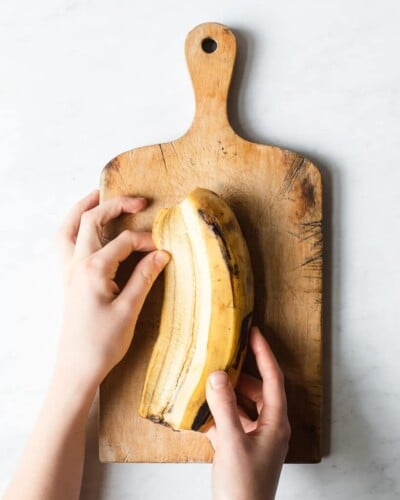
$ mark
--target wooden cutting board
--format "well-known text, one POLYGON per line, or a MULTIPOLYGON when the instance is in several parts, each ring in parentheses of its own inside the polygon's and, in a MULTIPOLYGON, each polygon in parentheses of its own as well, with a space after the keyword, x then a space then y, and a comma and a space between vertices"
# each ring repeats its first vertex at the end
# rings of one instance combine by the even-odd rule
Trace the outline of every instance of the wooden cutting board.
MULTIPOLYGON (((255 276, 255 301, 254 324, 259 325, 270 343, 284 371, 292 432, 288 462, 315 462, 320 461, 322 388, 321 370, 322 248, 322 188, 320 171, 301 155, 274 146, 251 143, 238 136, 228 122, 227 99, 236 53, 236 38, 228 28, 220 24, 209 23, 196 26, 186 38, 186 57, 195 92, 196 110, 192 125, 185 135, 172 142, 134 149, 121 154, 109 162, 102 172, 100 196, 101 202, 117 195, 144 196, 152 202, 142 214, 123 216, 106 227, 105 237, 112 238, 125 228, 150 231, 155 214, 160 208, 175 205, 197 186, 208 188, 218 193, 228 202, 236 214, 248 244, 255 276)), ((191 431, 176 432, 138 417, 137 411, 148 360, 157 334, 163 293, 163 280, 159 279, 153 289, 140 316, 131 348, 122 362, 116 366, 103 383, 100 390, 100 460, 105 462, 212 462, 213 451, 205 436, 191 431)), ((117 279, 122 285, 134 264, 134 258, 124 264, 117 279)), ((249 357, 247 369, 253 371, 254 360, 249 357)))

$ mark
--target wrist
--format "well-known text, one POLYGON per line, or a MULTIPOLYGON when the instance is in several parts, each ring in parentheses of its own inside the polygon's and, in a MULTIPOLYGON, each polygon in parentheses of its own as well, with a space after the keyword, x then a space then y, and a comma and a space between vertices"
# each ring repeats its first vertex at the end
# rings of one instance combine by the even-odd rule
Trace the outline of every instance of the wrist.
POLYGON ((78 409, 85 409, 89 410, 101 380, 96 374, 85 370, 80 367, 74 366, 62 359, 58 359, 54 370, 50 385, 49 392, 50 397, 55 396, 60 401, 62 400, 72 408, 78 409))
POLYGON ((87 342, 83 339, 76 335, 71 335, 69 331, 63 328, 60 340, 56 362, 53 374, 54 382, 61 383, 65 387, 69 387, 75 389, 78 394, 95 394, 98 387, 105 376, 104 369, 98 361, 95 353, 87 346, 87 342))

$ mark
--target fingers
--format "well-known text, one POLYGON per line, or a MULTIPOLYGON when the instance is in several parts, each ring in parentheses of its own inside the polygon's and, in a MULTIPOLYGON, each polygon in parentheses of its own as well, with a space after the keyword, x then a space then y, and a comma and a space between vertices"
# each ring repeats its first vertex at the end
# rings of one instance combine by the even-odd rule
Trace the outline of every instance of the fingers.
POLYGON ((261 410, 263 405, 263 385, 262 381, 254 377, 244 373, 243 372, 240 376, 238 383, 236 387, 236 392, 245 396, 252 401, 256 403, 258 414, 261 410))
POLYGON ((236 400, 236 396, 228 377, 227 373, 223 371, 216 371, 211 374, 208 379, 206 389, 206 395, 208 404, 215 421, 217 436, 222 442, 231 440, 236 437, 242 437, 244 434, 243 428, 241 424, 236 400))
POLYGON ((96 189, 90 193, 74 205, 61 226, 58 232, 58 237, 59 245, 62 257, 67 259, 72 257, 78 232, 79 230, 81 218, 84 213, 98 205, 99 201, 99 191, 96 189))
POLYGON ((116 305, 127 309, 138 315, 143 305, 144 301, 156 279, 170 259, 168 252, 162 250, 158 250, 150 253, 143 257, 136 266, 124 288, 120 294, 115 300, 116 305))
POLYGON ((147 201, 143 198, 136 198, 120 196, 112 198, 89 210, 84 212, 81 216, 79 231, 77 235, 74 256, 78 258, 84 258, 90 255, 102 247, 102 243, 101 239, 103 230, 103 226, 113 219, 119 216, 123 213, 136 213, 145 208, 147 201))
MULTIPOLYGON (((246 412, 238 405, 238 411, 240 422, 242 426, 245 433, 249 433, 255 431, 257 427, 257 422, 250 419, 246 412)), ((217 432, 216 425, 214 424, 204 432, 207 437, 210 441, 214 449, 216 449, 217 443, 217 432)))
MULTIPOLYGON (((260 394, 261 402, 262 400, 262 384, 259 380, 247 375, 243 374, 242 373, 240 381, 236 387, 236 391, 244 395, 250 399, 254 399, 251 397, 254 393, 258 399, 260 394), (247 380, 243 381, 243 377, 248 378, 250 382, 250 385, 247 384, 247 380), (258 382, 254 390, 253 389, 254 385, 253 382, 258 382), (246 392, 239 390, 241 385, 241 388, 246 390, 246 392), (250 387, 250 390, 247 388, 250 387)), ((237 410, 241 426, 246 434, 253 432, 257 429, 258 422, 251 419, 245 410, 239 405, 237 405, 237 410)), ((205 433, 208 438, 211 442, 212 446, 216 449, 217 434, 217 430, 215 422, 205 433)))
POLYGON ((263 397, 263 406, 260 413, 259 424, 265 424, 271 422, 278 422, 285 418, 287 413, 286 395, 285 395, 283 375, 277 362, 267 342, 262 335, 259 329, 255 327, 251 330, 250 340, 250 344, 255 356, 258 368, 263 381, 262 391, 263 397))
POLYGON ((91 258, 99 260, 100 266, 110 279, 114 279, 120 263, 127 259, 132 252, 137 251, 151 251, 155 249, 151 234, 148 232, 136 232, 128 230, 125 230, 99 250, 93 254, 91 258))
POLYGON ((238 411, 241 424, 246 434, 251 432, 255 430, 257 427, 257 421, 253 421, 246 412, 241 406, 238 406, 238 411))

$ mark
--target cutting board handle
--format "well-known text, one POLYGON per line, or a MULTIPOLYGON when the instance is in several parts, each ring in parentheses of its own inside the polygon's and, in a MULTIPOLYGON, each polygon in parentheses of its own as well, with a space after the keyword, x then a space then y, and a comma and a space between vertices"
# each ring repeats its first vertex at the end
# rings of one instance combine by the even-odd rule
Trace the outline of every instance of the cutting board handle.
POLYGON ((205 23, 197 26, 187 35, 185 49, 187 63, 191 78, 195 95, 196 109, 194 119, 190 131, 194 131, 198 134, 204 131, 208 136, 214 131, 230 128, 227 109, 227 103, 229 90, 236 54, 236 39, 232 31, 222 24, 214 23, 205 23))

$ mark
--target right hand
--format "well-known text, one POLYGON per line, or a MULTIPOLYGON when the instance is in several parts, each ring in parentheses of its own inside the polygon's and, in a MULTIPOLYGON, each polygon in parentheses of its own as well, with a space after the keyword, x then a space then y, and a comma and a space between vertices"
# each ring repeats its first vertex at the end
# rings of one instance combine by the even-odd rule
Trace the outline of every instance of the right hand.
POLYGON ((275 358, 266 341, 258 328, 254 327, 251 332, 249 342, 254 353, 262 381, 242 373, 235 391, 256 402, 258 414, 258 420, 253 422, 237 404, 235 393, 225 371, 218 371, 211 374, 207 384, 207 399, 215 424, 206 432, 215 450, 212 481, 213 500, 272 500, 275 496, 281 469, 287 453, 290 434, 283 375, 275 358))

